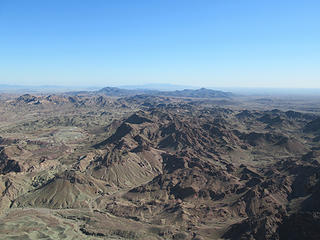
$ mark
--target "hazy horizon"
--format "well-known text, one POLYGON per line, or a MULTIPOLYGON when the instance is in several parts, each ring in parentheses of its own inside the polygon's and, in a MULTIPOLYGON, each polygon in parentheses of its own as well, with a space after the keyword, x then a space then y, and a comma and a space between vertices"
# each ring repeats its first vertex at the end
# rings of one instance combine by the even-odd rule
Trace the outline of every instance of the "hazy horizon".
MULTIPOLYGON (((135 90, 149 90, 168 91, 172 91, 188 89, 199 89, 204 87, 202 86, 198 86, 169 84, 149 83, 150 84, 132 85, 119 85, 89 86, 78 86, 56 85, 14 85, 0 84, 0 92, 5 93, 15 93, 20 94, 31 93, 35 94, 40 93, 63 93, 67 92, 88 91, 96 91, 106 87, 113 87, 122 89, 135 90)), ((320 88, 274 88, 234 87, 206 87, 204 88, 221 91, 231 92, 237 95, 250 96, 308 96, 312 97, 320 95, 320 88)))
POLYGON ((289 87, 291 86, 285 87, 257 87, 251 86, 253 87, 239 86, 214 86, 192 85, 173 84, 167 83, 155 83, 148 82, 141 84, 113 84, 85 85, 51 84, 19 84, 3 83, 5 84, 0 83, 0 88, 3 87, 13 88, 18 87, 42 88, 71 88, 78 89, 76 88, 91 89, 89 88, 99 89, 107 87, 121 88, 126 89, 148 89, 161 90, 162 88, 183 89, 201 89, 199 88, 216 89, 220 88, 223 89, 259 89, 263 90, 264 89, 295 90, 299 90, 303 89, 308 90, 320 90, 320 87, 313 88, 309 87, 289 87))
POLYGON ((59 0, 50 2, 37 0, 23 1, 0 1, 0 84, 22 85, 87 86, 112 86, 156 84, 170 84, 214 88, 320 88, 320 32, 316 30, 320 21, 318 10, 320 6, 319 1, 277 1, 273 0, 265 2, 249 0, 243 1, 168 1, 93 1, 75 0, 65 1, 59 0))

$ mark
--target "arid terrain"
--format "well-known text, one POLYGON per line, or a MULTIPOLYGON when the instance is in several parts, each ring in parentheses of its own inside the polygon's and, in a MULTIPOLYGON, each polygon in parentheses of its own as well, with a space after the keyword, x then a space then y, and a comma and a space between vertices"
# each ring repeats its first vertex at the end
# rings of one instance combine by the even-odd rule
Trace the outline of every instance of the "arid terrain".
POLYGON ((174 91, 140 91, 105 88, 98 91, 71 92, 60 94, 0 94, 0 239, 175 239, 198 240, 221 239, 268 239, 313 240, 320 239, 320 96, 243 96, 205 89, 174 91))

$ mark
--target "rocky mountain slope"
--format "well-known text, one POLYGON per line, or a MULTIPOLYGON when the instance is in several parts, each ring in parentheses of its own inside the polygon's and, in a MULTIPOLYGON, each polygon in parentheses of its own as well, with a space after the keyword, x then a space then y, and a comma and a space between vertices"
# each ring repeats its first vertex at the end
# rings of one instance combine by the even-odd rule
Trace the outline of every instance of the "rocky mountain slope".
POLYGON ((209 100, 186 99, 179 97, 140 95, 117 98, 100 95, 37 96, 25 95, 1 102, 0 154, 0 208, 1 212, 0 237, 22 237, 36 239, 55 236, 61 239, 272 239, 319 239, 320 165, 319 115, 315 113, 282 109, 257 109, 239 108, 239 103, 226 107, 224 103, 214 104, 209 100), (11 229, 19 221, 15 232, 11 229), (54 109, 55 115, 48 113, 54 109))

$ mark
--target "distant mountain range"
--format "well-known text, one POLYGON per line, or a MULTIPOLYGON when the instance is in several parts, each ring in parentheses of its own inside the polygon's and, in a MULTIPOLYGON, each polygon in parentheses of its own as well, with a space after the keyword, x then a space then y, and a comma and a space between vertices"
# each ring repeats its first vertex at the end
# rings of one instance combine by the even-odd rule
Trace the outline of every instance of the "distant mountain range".
POLYGON ((173 84, 155 83, 149 83, 151 84, 135 85, 126 85, 118 86, 118 88, 125 89, 135 90, 140 89, 145 89, 163 91, 172 91, 176 90, 193 89, 197 89, 200 87, 198 86, 181 85, 173 84))
POLYGON ((82 90, 87 91, 91 91, 99 89, 99 87, 91 87, 71 86, 65 86, 45 85, 34 86, 30 85, 16 85, 4 84, 0 84, 0 93, 57 93, 69 91, 78 91, 82 90))
POLYGON ((82 93, 93 94, 105 92, 105 94, 112 96, 121 96, 143 94, 169 96, 175 96, 192 97, 225 97, 223 93, 227 93, 229 97, 231 92, 237 95, 262 96, 270 95, 271 96, 284 95, 319 96, 320 92, 320 88, 259 88, 237 87, 219 87, 218 90, 212 90, 213 88, 206 88, 207 92, 202 88, 193 86, 170 84, 165 84, 153 83, 155 84, 131 85, 114 86, 101 89, 97 86, 69 86, 47 85, 22 85, 0 84, 0 93, 17 93, 21 94, 28 93, 32 93, 36 94, 43 93, 69 93, 73 95, 82 93), (207 96, 199 96, 199 94, 204 94, 207 96))
POLYGON ((96 93, 103 94, 110 96, 128 96, 144 94, 149 95, 159 96, 182 97, 203 98, 229 98, 233 96, 232 92, 227 92, 208 89, 204 88, 196 89, 189 89, 170 91, 165 91, 146 89, 124 89, 112 87, 106 87, 101 89, 96 93))

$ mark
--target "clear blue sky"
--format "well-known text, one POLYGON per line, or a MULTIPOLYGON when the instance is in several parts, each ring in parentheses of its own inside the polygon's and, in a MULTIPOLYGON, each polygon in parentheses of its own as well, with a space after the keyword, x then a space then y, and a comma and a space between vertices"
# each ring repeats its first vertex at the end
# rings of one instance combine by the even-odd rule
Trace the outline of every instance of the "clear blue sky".
POLYGON ((320 1, 299 0, 157 0, 0 0, 0 84, 65 85, 108 86, 153 83, 164 83, 218 87, 295 87, 320 88, 320 1))

